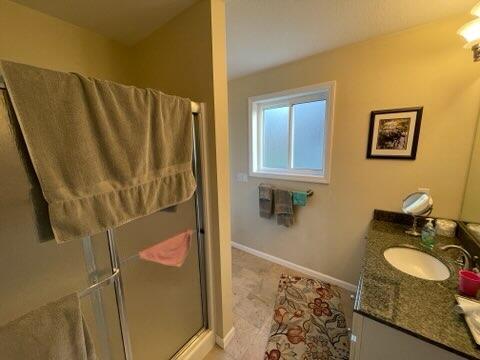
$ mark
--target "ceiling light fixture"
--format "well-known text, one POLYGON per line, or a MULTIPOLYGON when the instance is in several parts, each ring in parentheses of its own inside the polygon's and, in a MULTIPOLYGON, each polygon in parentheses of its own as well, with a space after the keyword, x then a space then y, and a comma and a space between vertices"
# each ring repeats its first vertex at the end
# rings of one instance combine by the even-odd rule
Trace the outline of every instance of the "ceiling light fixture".
POLYGON ((471 14, 475 16, 480 17, 480 3, 479 3, 473 7, 471 11, 471 14))
POLYGON ((467 42, 464 48, 472 48, 474 61, 480 61, 480 3, 479 3, 473 7, 471 11, 472 16, 473 15, 478 17, 474 20, 467 23, 460 28, 457 33, 463 37, 467 42))

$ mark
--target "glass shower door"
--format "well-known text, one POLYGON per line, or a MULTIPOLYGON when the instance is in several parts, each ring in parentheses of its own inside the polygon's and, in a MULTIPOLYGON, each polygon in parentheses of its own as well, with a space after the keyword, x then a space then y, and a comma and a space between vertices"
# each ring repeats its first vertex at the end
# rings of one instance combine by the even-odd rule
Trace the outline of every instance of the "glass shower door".
POLYGON ((158 212, 125 225, 116 230, 116 241, 124 286, 125 302, 133 359, 171 359, 193 338, 207 326, 207 311, 205 261, 205 252, 203 240, 203 210, 201 164, 198 117, 194 115, 192 119, 193 135, 193 169, 197 184, 195 195, 188 201, 178 205, 174 209, 158 212), (189 253, 182 267, 170 267, 143 260, 138 257, 139 251, 163 241, 185 230, 194 230, 189 253))
MULTIPOLYGON (((110 232, 110 256, 118 261, 122 285, 122 290, 117 289, 117 305, 120 320, 125 314, 125 325, 120 321, 120 325, 123 335, 127 359, 152 360, 172 359, 193 338, 207 326, 207 317, 203 236, 203 227, 202 180, 200 174, 200 162, 198 144, 198 123, 194 120, 194 170, 197 181, 197 190, 193 198, 173 208, 158 212, 123 225, 110 232), (139 252, 186 230, 194 230, 187 258, 181 267, 170 267, 139 258, 139 252), (118 302, 118 292, 121 292, 123 307, 118 302), (112 256, 112 245, 114 249, 112 256)), ((113 324, 109 319, 106 323, 113 324)))
MULTIPOLYGON (((58 244, 54 241, 49 224, 48 212, 18 128, 16 120, 5 90, 0 90, 0 166, 2 170, 0 180, 0 326, 49 302, 82 290, 112 274, 112 260, 106 234, 99 234, 87 239, 58 244)), ((176 212, 159 212, 132 222, 114 230, 115 240, 120 258, 126 312, 128 323, 128 334, 131 340, 133 360, 169 359, 206 325, 206 318, 204 310, 205 300, 202 277, 203 248, 195 235, 185 264, 180 268, 172 268, 140 260, 137 255, 139 251, 186 229, 196 230, 195 198, 176 207, 176 212)), ((114 287, 110 284, 81 299, 81 308, 92 336, 99 360, 120 360, 125 358, 117 297, 114 287)))
POLYGON ((132 222, 115 230, 115 239, 119 252, 125 299, 125 306, 131 343, 133 358, 143 360, 156 359, 169 359, 205 326, 202 311, 202 293, 200 277, 200 265, 197 240, 194 235, 188 257, 181 268, 170 267, 143 260, 138 257, 138 252, 187 229, 195 229, 195 221, 194 200, 178 205, 176 212, 159 212, 132 222))

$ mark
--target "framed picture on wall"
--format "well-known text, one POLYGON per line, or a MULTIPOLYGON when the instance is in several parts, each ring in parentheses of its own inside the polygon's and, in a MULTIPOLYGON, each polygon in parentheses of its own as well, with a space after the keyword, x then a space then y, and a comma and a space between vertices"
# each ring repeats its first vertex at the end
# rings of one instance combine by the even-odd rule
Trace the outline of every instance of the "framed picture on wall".
POLYGON ((416 156, 423 110, 423 107, 414 107, 398 109, 371 111, 367 154, 367 158, 372 159, 403 159, 414 160, 416 156))

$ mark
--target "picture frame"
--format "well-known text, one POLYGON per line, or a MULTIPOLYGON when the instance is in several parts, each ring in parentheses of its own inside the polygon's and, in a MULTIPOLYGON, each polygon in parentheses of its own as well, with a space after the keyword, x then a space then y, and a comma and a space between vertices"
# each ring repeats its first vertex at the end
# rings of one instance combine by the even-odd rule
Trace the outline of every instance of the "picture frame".
POLYGON ((369 130, 367 153, 367 159, 387 159, 410 160, 415 160, 416 156, 420 131, 423 112, 423 107, 411 107, 407 108, 371 111, 369 130))

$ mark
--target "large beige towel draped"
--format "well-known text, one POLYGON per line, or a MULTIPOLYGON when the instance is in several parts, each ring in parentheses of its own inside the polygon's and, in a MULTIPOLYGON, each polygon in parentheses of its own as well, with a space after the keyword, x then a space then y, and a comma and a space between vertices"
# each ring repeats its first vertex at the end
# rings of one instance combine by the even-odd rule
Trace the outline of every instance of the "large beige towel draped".
POLYGON ((190 100, 164 94, 154 89, 143 89, 85 77, 78 74, 58 72, 10 62, 2 61, 3 76, 17 116, 20 127, 45 198, 48 204, 51 224, 56 240, 60 242, 100 232, 189 199, 195 190, 195 181, 191 168, 192 148, 192 118, 190 100))

